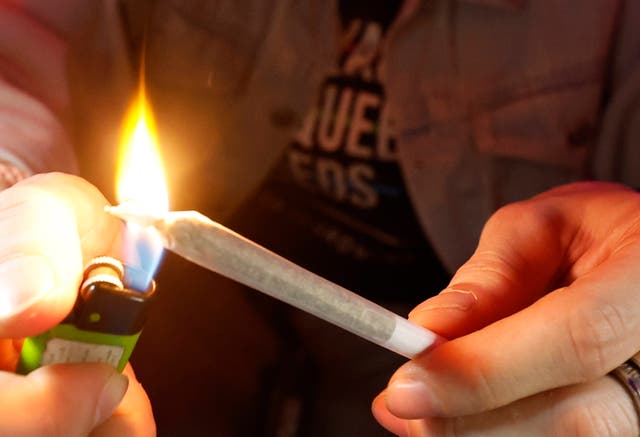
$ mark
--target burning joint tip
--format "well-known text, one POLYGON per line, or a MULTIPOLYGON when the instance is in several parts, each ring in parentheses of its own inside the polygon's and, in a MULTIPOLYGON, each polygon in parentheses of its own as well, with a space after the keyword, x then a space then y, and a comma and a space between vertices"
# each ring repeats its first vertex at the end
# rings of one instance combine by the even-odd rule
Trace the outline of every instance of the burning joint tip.
POLYGON ((140 226, 145 227, 152 226, 154 222, 158 220, 159 217, 145 210, 141 207, 133 203, 121 203, 123 204, 112 206, 107 204, 104 208, 104 211, 111 215, 119 218, 128 223, 134 223, 140 226))

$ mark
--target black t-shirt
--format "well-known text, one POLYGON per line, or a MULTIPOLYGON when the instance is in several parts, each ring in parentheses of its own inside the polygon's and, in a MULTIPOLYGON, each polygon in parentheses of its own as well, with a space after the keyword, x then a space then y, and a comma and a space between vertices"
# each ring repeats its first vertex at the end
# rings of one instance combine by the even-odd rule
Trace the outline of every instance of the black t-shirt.
POLYGON ((340 1, 341 33, 339 53, 334 70, 321 84, 314 107, 309 112, 302 128, 288 146, 282 158, 257 193, 244 205, 231 226, 258 242, 319 274, 367 297, 383 301, 405 301, 418 302, 444 286, 448 276, 435 256, 416 219, 397 160, 393 121, 387 109, 385 89, 380 70, 388 31, 401 6, 402 1, 379 0, 375 1, 340 1))

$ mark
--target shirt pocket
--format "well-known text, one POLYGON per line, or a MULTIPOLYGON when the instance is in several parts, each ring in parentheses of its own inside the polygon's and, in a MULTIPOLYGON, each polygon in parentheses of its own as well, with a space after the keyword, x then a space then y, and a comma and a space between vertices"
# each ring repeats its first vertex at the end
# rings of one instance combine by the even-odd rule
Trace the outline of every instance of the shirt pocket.
POLYGON ((596 79, 580 83, 566 83, 524 92, 513 93, 509 98, 509 92, 497 91, 494 100, 500 103, 487 106, 472 117, 471 124, 472 135, 478 152, 505 162, 516 160, 540 167, 554 168, 573 179, 586 175, 590 149, 596 140, 601 110, 601 84, 596 79))
POLYGON ((167 0, 159 1, 152 15, 149 34, 153 36, 149 41, 147 58, 149 75, 153 82, 166 88, 217 97, 232 97, 240 94, 252 74, 260 47, 268 28, 271 17, 271 1, 234 2, 230 0, 220 0, 208 2, 193 0, 167 0))

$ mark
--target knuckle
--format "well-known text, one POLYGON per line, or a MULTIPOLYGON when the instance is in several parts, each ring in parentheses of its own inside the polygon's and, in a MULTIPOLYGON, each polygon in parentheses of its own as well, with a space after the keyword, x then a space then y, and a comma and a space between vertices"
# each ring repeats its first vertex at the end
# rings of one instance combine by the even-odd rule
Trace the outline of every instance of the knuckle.
POLYGON ((554 435, 563 436, 596 437, 633 437, 637 436, 637 426, 627 412, 621 405, 614 403, 606 403, 601 400, 597 402, 588 404, 575 405, 559 414, 554 424, 554 435))
POLYGON ((518 271, 515 266, 520 260, 512 258, 508 258, 503 254, 498 251, 488 249, 484 249, 476 252, 470 260, 459 268, 454 277, 455 283, 475 282, 479 276, 482 278, 482 284, 486 287, 508 287, 517 286, 518 271))
POLYGON ((489 366, 483 364, 479 359, 470 382, 471 392, 474 393, 472 405, 469 405, 469 411, 464 412, 467 414, 489 411, 501 406, 506 402, 503 392, 497 385, 497 378, 492 374, 496 371, 489 366))
POLYGON ((465 432, 465 423, 463 418, 458 417, 448 420, 446 423, 444 431, 442 435, 446 437, 461 437, 465 432))
POLYGON ((507 402, 498 385, 500 378, 495 377, 495 370, 491 370, 490 365, 482 363, 482 357, 466 358, 475 364, 467 369, 464 374, 458 376, 458 383, 464 386, 466 392, 471 394, 463 397, 445 387, 435 395, 441 400, 438 404, 438 417, 447 419, 447 433, 457 432, 465 423, 455 420, 461 417, 487 412, 501 406, 507 402))
POLYGON ((493 213, 487 222, 485 228, 490 228, 499 229, 504 227, 509 228, 513 228, 517 223, 517 227, 521 229, 529 229, 534 234, 537 232, 546 230, 550 228, 556 228, 559 224, 560 216, 557 211, 550 203, 538 200, 529 200, 511 203, 503 206, 493 213))
POLYGON ((520 219, 524 217, 529 217, 530 208, 526 202, 515 202, 502 206, 495 211, 491 216, 488 222, 490 224, 496 224, 504 222, 506 223, 510 223, 512 219, 520 219))
POLYGON ((471 259, 460 267, 462 271, 467 270, 495 272, 507 279, 509 279, 514 276, 509 274, 514 270, 512 266, 513 260, 505 256, 499 251, 488 249, 481 250, 478 250, 471 259))
POLYGON ((617 306, 600 299, 585 299, 580 307, 570 313, 567 322, 567 330, 570 343, 570 358, 578 368, 578 382, 589 381, 606 374, 614 364, 611 354, 625 335, 625 322, 622 312, 617 306))

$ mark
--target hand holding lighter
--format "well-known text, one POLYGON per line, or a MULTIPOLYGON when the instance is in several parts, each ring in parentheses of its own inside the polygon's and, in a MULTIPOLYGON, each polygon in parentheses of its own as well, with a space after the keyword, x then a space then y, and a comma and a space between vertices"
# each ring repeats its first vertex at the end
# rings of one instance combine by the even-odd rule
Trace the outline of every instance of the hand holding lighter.
POLYGON ((41 334, 25 339, 17 369, 18 373, 26 374, 43 365, 62 363, 89 362, 105 362, 122 371, 129 359, 144 325, 149 308, 155 296, 155 284, 153 280, 146 292, 129 289, 124 285, 125 269, 120 261, 109 257, 99 257, 92 260, 86 267, 75 305, 68 317, 60 324, 41 334))

